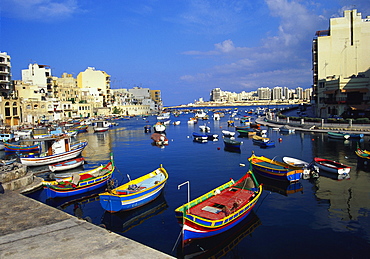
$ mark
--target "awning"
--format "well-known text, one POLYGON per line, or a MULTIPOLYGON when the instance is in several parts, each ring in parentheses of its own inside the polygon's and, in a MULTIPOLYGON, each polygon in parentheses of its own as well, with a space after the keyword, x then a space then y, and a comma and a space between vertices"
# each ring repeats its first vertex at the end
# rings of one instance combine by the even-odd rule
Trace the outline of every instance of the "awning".
POLYGON ((352 92, 356 92, 365 93, 369 91, 369 89, 367 88, 352 88, 346 89, 344 88, 340 91, 343 93, 352 92))

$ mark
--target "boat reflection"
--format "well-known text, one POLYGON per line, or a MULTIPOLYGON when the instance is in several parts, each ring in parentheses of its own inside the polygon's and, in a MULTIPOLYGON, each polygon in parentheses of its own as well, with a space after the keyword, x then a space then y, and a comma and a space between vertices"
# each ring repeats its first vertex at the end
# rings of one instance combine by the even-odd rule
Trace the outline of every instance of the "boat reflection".
POLYGON ((177 258, 219 258, 223 257, 233 250, 245 237, 251 235, 256 228, 262 224, 260 220, 256 214, 252 210, 251 213, 242 221, 236 226, 218 235, 207 238, 196 239, 191 241, 183 246, 180 241, 177 247, 177 258))
POLYGON ((320 176, 328 178, 339 181, 344 180, 350 180, 350 174, 338 174, 329 172, 322 170, 320 170, 319 174, 320 176))
POLYGON ((299 192, 303 192, 303 186, 300 181, 295 182, 291 183, 287 181, 279 181, 264 177, 256 173, 256 177, 258 182, 263 184, 263 189, 266 190, 281 194, 285 196, 295 193, 299 192))
POLYGON ((164 197, 163 191, 160 196, 153 201, 145 205, 136 209, 128 211, 123 211, 115 213, 112 213, 105 211, 104 215, 103 215, 101 223, 105 225, 106 229, 110 230, 114 232, 123 233, 138 225, 142 223, 146 220, 152 217, 160 214, 165 211, 169 207, 164 197))
POLYGON ((93 191, 92 191, 77 195, 64 198, 45 199, 45 203, 48 205, 62 210, 66 210, 66 208, 73 205, 73 206, 77 205, 80 206, 89 203, 97 201, 99 201, 99 196, 98 194, 106 190, 106 186, 100 188, 93 191))

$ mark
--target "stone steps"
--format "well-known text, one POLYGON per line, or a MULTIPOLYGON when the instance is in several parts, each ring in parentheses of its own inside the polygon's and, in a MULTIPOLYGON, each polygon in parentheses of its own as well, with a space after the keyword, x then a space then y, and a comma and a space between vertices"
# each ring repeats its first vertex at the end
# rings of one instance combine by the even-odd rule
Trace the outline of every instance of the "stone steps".
POLYGON ((28 172, 27 166, 17 162, 15 162, 9 165, 4 165, 0 166, 0 193, 4 193, 6 191, 11 191, 24 192, 28 190, 37 188, 37 187, 41 186, 42 182, 41 178, 35 176, 32 172, 28 172))

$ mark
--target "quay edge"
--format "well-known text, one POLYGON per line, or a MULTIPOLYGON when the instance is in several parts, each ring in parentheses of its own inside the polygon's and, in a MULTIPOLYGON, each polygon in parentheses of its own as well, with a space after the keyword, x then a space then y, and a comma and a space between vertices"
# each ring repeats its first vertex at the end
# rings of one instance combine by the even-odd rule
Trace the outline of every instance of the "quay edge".
POLYGON ((0 258, 72 258, 76 257, 83 258, 103 258, 107 257, 126 258, 175 258, 171 256, 141 244, 88 222, 83 219, 79 219, 62 211, 27 197, 15 191, 8 191, 0 195, 0 216, 2 224, 0 226, 0 258))

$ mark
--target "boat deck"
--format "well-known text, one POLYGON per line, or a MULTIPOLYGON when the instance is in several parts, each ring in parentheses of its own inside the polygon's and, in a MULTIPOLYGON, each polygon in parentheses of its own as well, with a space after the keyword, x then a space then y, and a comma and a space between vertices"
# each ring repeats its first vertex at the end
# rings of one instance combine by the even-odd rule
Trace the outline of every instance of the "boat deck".
POLYGON ((260 166, 267 167, 275 169, 282 170, 286 169, 288 168, 280 165, 279 165, 266 162, 260 160, 258 161, 254 161, 255 164, 260 166))
POLYGON ((249 201, 252 196, 254 192, 249 190, 242 189, 234 187, 231 187, 224 190, 219 194, 214 196, 207 200, 195 206, 190 209, 190 214, 196 215, 206 219, 215 220, 219 220, 232 213, 245 204, 249 201))

